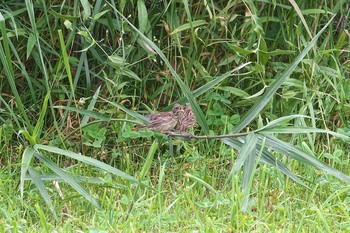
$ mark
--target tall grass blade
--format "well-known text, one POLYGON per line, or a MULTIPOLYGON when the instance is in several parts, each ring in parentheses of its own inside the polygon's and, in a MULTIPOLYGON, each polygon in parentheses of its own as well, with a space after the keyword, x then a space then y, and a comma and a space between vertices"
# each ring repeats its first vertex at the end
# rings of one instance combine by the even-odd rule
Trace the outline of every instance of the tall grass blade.
MULTIPOLYGON (((192 92, 193 96, 196 98, 200 96, 200 95, 207 94, 209 91, 214 90, 215 90, 215 86, 217 85, 229 77, 233 76, 235 72, 236 72, 242 69, 252 63, 253 62, 248 62, 240 65, 234 69, 224 74, 217 77, 213 77, 213 80, 210 81, 201 86, 192 92)), ((175 102, 182 104, 183 104, 187 102, 187 99, 184 97, 175 102)), ((166 107, 165 110, 168 110, 172 107, 168 106, 170 107, 166 107)))
POLYGON ((255 153, 256 153, 256 148, 257 138, 255 134, 254 133, 250 133, 246 138, 245 142, 244 142, 242 147, 240 148, 240 152, 236 160, 235 161, 233 168, 234 173, 238 173, 240 169, 245 163, 248 158, 248 157, 252 152, 255 153))
POLYGON ((94 205, 99 208, 99 204, 98 201, 94 198, 76 181, 69 175, 63 170, 57 166, 54 162, 37 151, 34 154, 34 156, 48 167, 55 173, 60 176, 63 180, 73 188, 81 195, 94 205))
POLYGON ((321 30, 317 34, 310 42, 294 61, 282 74, 276 76, 275 80, 272 84, 266 91, 262 97, 248 110, 234 130, 232 132, 233 134, 239 132, 245 128, 251 121, 255 119, 260 112, 266 105, 272 97, 281 86, 284 81, 289 77, 297 66, 307 54, 316 43, 318 39, 324 31, 329 25, 333 20, 335 16, 333 16, 321 30))
POLYGON ((202 179, 201 179, 198 177, 188 173, 185 173, 184 176, 188 177, 198 182, 208 188, 208 189, 216 194, 219 194, 219 192, 213 187, 202 179))
MULTIPOLYGON (((73 107, 65 106, 54 106, 54 108, 59 109, 64 109, 70 111, 76 112, 83 115, 85 117, 98 119, 104 121, 109 121, 110 119, 110 117, 109 116, 102 113, 97 112, 95 111, 83 109, 73 107)), ((86 125, 85 123, 82 127, 86 125)))
POLYGON ((50 210, 57 221, 57 216, 53 206, 52 205, 50 197, 47 191, 43 182, 40 178, 39 174, 31 167, 28 167, 28 172, 40 194, 44 200, 47 205, 48 205, 50 210))
POLYGON ((145 161, 141 171, 139 177, 138 176, 140 183, 142 180, 149 171, 150 168, 153 160, 154 155, 159 145, 157 140, 155 140, 152 144, 149 150, 148 155, 145 161))
MULTIPOLYGON (((242 187, 242 191, 243 189, 245 194, 244 197, 243 202, 242 211, 245 212, 248 206, 250 193, 251 185, 253 180, 253 176, 255 172, 256 161, 257 155, 256 156, 257 140, 257 136, 254 134, 249 134, 247 137, 246 145, 243 146, 242 150, 245 149, 244 153, 247 153, 246 159, 244 163, 243 174, 242 187)), ((260 151, 259 156, 260 158, 261 152, 261 151, 260 151)))
POLYGON ((106 102, 120 109, 129 115, 145 123, 149 123, 149 122, 148 118, 147 118, 142 115, 127 108, 122 105, 109 101, 106 99, 104 99, 100 97, 100 99, 101 99, 106 102))
POLYGON ((300 9, 296 2, 293 0, 289 0, 289 1, 298 15, 300 19, 311 39, 312 39, 312 35, 310 30, 303 15, 303 14, 300 9))
POLYGON ((205 117, 203 113, 193 95, 189 89, 176 72, 164 54, 155 43, 154 43, 149 39, 142 33, 125 17, 117 10, 115 8, 115 10, 129 25, 144 41, 147 45, 157 52, 157 53, 164 62, 175 79, 186 98, 190 104, 195 115, 198 123, 202 128, 205 134, 209 134, 209 127, 205 119, 205 117))
MULTIPOLYGON (((93 111, 94 108, 97 101, 98 96, 100 91, 101 86, 99 86, 93 96, 88 106, 87 110, 92 111, 93 111)), ((90 117, 88 115, 84 115, 83 119, 82 120, 80 125, 83 126, 85 126, 87 124, 90 117)))
POLYGON ((35 150, 31 147, 27 147, 24 151, 22 157, 21 171, 20 180, 20 187, 19 185, 20 190, 20 194, 23 199, 24 187, 24 183, 30 163, 32 160, 35 150))
MULTIPOLYGON (((333 168, 314 157, 306 153, 292 145, 282 141, 271 135, 265 136, 266 138, 266 146, 280 153, 299 161, 305 164, 308 164, 314 166, 324 172, 328 173, 349 184, 350 184, 350 177, 333 168)), ((259 140, 262 140, 262 137, 259 137, 259 140)))
MULTIPOLYGON (((265 149, 263 149, 262 154, 259 159, 259 161, 260 161, 278 169, 288 177, 290 178, 301 185, 307 188, 309 187, 292 172, 290 170, 288 167, 278 160, 270 152, 265 149)), ((241 150, 241 148, 243 145, 243 143, 237 140, 235 140, 227 138, 222 140, 228 145, 237 150, 241 150)), ((229 182, 232 176, 233 172, 233 167, 226 180, 225 185, 226 186, 229 182)), ((256 153, 261 150, 261 146, 258 141, 257 149, 256 153)))
POLYGON ((0 58, 2 65, 2 67, 4 71, 12 92, 15 97, 16 102, 22 118, 23 118, 30 133, 32 133, 33 129, 33 126, 32 126, 24 108, 24 105, 21 99, 16 86, 15 82, 14 71, 12 65, 11 56, 7 34, 5 20, 1 12, 0 13, 0 27, 2 38, 2 43, 0 43, 0 58))
POLYGON ((47 110, 48 103, 50 96, 50 92, 48 92, 45 97, 43 102, 40 114, 35 126, 32 137, 38 142, 38 140, 41 134, 43 123, 44 125, 44 118, 46 114, 47 110))
POLYGON ((333 132, 333 131, 315 128, 309 127, 285 127, 281 128, 270 128, 263 130, 256 131, 263 135, 267 135, 276 133, 285 134, 296 134, 315 133, 323 133, 335 136, 336 137, 340 138, 346 141, 350 141, 350 137, 340 133, 333 132))
POLYGON ((42 150, 53 153, 58 154, 72 158, 80 161, 86 164, 88 164, 111 173, 115 175, 130 181, 132 182, 139 183, 137 179, 109 165, 92 158, 76 153, 66 150, 65 150, 55 147, 44 145, 38 144, 34 146, 35 151, 36 150, 42 150))
POLYGON ((68 79, 70 86, 71 96, 72 94, 73 100, 75 97, 75 89, 73 83, 73 79, 69 62, 69 57, 66 50, 66 46, 63 37, 62 30, 58 30, 60 44, 62 56, 63 56, 63 60, 64 64, 68 79))

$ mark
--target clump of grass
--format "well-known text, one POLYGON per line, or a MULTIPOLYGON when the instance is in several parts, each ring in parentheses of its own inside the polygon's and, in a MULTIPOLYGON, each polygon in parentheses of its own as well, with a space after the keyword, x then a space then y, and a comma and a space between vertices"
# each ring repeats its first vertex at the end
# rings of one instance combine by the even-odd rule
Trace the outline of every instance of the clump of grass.
POLYGON ((322 4, 311 2, 243 2, 213 3, 141 1, 97 2, 77 1, 52 5, 27 0, 23 3, 11 1, 0 3, 0 28, 2 35, 0 46, 1 68, 0 74, 7 78, 0 80, 0 136, 1 166, 0 227, 3 231, 75 230, 118 231, 267 231, 281 230, 298 231, 305 229, 313 231, 321 226, 328 231, 346 231, 350 228, 346 194, 349 188, 341 181, 349 182, 346 150, 348 137, 348 94, 349 84, 346 80, 348 49, 345 18, 348 13, 343 1, 322 4), (148 132, 132 132, 134 122, 145 120, 140 113, 152 110, 166 110, 174 102, 191 104, 200 126, 194 134, 211 136, 249 132, 220 140, 173 139, 169 146, 166 136, 148 132), (56 219, 64 222, 57 225, 56 219))

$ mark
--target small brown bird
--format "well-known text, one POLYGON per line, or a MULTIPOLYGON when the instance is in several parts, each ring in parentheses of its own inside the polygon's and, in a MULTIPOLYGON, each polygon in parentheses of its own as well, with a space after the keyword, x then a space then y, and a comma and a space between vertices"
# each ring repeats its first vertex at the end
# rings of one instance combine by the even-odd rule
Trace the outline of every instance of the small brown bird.
POLYGON ((196 122, 196 117, 192 110, 191 105, 188 103, 185 104, 185 109, 182 115, 180 116, 177 127, 176 129, 180 131, 185 131, 189 129, 191 127, 195 126, 196 122))
POLYGON ((149 119, 150 123, 146 125, 142 126, 139 126, 135 129, 140 129, 147 128, 156 131, 164 132, 172 130, 176 125, 178 122, 179 118, 184 110, 182 106, 178 104, 175 104, 171 112, 164 112, 146 115, 144 116, 149 119))

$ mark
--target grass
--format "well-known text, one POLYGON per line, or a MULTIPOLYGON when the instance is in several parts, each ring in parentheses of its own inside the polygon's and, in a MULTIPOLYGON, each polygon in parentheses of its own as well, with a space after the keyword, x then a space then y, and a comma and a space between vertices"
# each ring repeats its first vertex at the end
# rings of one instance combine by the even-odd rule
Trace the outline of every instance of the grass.
POLYGON ((323 3, 296 1, 220 1, 216 2, 172 1, 95 1, 92 6, 88 1, 34 2, 27 0, 23 3, 12 1, 0 2, 0 29, 2 33, 0 51, 1 58, 0 81, 0 231, 5 232, 195 232, 312 232, 322 230, 328 232, 350 232, 349 197, 349 153, 349 82, 347 17, 349 12, 345 1, 331 1, 323 3), (239 136, 218 140, 168 138, 163 134, 146 131, 136 132, 132 130, 136 122, 145 122, 144 113, 169 110, 174 102, 191 104, 200 126, 194 131, 195 135, 219 135, 240 133, 239 136))

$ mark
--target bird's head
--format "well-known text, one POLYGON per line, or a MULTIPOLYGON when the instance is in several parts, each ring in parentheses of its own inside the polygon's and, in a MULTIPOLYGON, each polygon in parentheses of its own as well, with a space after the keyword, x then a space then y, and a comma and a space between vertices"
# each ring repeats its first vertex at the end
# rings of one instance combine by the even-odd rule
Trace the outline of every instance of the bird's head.
POLYGON ((184 111, 183 107, 179 104, 175 104, 172 110, 172 111, 176 116, 180 114, 184 111))

